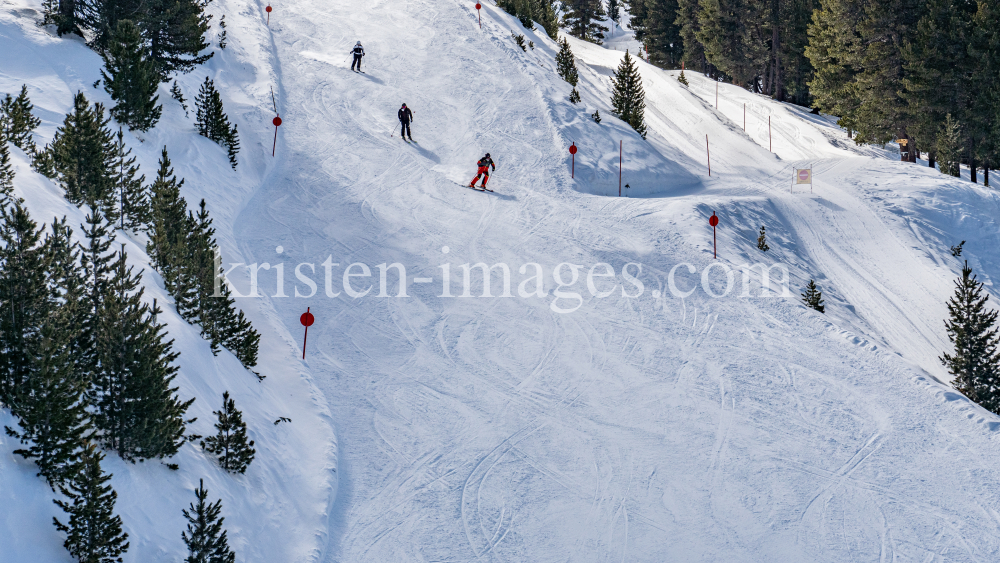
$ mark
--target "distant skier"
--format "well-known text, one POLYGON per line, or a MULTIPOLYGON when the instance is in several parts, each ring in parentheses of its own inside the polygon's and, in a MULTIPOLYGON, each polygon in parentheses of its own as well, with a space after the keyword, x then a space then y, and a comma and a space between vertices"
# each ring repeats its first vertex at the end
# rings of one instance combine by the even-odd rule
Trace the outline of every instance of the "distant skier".
POLYGON ((362 45, 360 41, 358 41, 352 51, 354 57, 351 70, 354 71, 356 66, 358 72, 361 72, 361 64, 362 58, 365 54, 362 45))
POLYGON ((410 129, 410 123, 413 119, 413 115, 411 111, 404 102, 398 113, 398 117, 401 124, 401 135, 405 141, 407 136, 409 136, 409 140, 413 141, 410 129))
POLYGON ((490 177, 490 166, 495 172, 495 164, 491 157, 490 153, 486 153, 484 157, 477 162, 478 170, 477 175, 468 187, 474 188, 477 181, 482 177, 484 177, 481 188, 485 190, 490 177))

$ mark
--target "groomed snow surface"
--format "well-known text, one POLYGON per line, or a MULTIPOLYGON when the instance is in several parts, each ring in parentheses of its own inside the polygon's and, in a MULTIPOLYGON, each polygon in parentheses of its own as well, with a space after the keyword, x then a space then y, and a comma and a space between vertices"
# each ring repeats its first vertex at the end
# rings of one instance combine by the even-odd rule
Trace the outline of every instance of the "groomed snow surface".
MULTIPOLYGON (((225 476, 195 446, 184 446, 176 473, 154 462, 132 466, 108 458, 132 546, 126 561, 182 560, 181 514, 199 477, 221 498, 238 561, 341 562, 456 561, 997 561, 1000 550, 997 419, 952 390, 937 357, 948 345, 942 321, 960 263, 947 248, 965 239, 965 258, 989 288, 1000 273, 994 191, 899 161, 892 149, 856 147, 831 120, 721 84, 717 109, 714 83, 690 71, 686 88, 675 76, 640 62, 647 96, 647 141, 611 115, 609 85, 623 52, 570 39, 580 67, 582 104, 568 103, 569 86, 554 74, 555 43, 484 2, 481 31, 472 0, 298 0, 276 3, 267 28, 263 2, 216 0, 210 10, 228 16, 230 47, 180 82, 190 100, 206 74, 215 78, 244 144, 237 173, 228 168, 222 148, 194 135, 192 121, 161 88, 166 118, 143 139, 130 138, 149 178, 159 149, 167 143, 191 204, 205 197, 216 221, 226 263, 269 264, 256 275, 261 297, 238 300, 263 333, 262 384, 225 353, 214 359, 194 328, 165 313, 181 353, 181 396, 196 396, 197 432, 207 434, 222 389, 234 393, 261 451, 246 477, 225 476), (470 297, 463 297, 463 264, 508 265, 511 297, 504 297, 501 269, 493 270, 490 297, 482 297, 483 274, 472 270, 470 297), (498 162, 489 194, 465 190, 484 151, 498 162), (788 267, 790 297, 780 297, 780 267, 772 269, 771 291, 762 291, 759 266, 744 278, 744 264, 788 267), (415 111, 414 145, 400 141, 394 113, 404 101, 415 111), (827 301, 826 316, 805 308, 796 297, 815 278, 827 301), (357 39, 365 42, 365 75, 349 71, 348 51, 357 39), (316 315, 305 363, 299 356, 305 307, 316 315), (282 120, 275 159, 270 156, 273 87, 282 120), (791 186, 794 168, 813 168, 815 186, 791 186), (712 260, 711 213, 719 215, 718 260, 712 260), (534 295, 533 262, 545 273, 542 296, 534 295), (766 224, 771 251, 755 248, 759 227, 766 224), (511 29, 535 43, 526 53, 514 44, 511 29), (624 197, 618 197, 619 141, 623 150, 624 197), (399 296, 398 266, 406 268, 405 297, 399 296), (571 179, 570 143, 580 148, 571 179)), ((0 69, 0 91, 14 92, 26 81, 49 141, 77 89, 108 103, 92 86, 101 61, 76 40, 54 38, 33 25, 35 0, 0 11, 0 42, 9 55, 0 69)), ((4 519, 0 550, 18 562, 68 562, 52 523, 51 494, 4 436, 0 481, 4 519)), ((33 174, 16 148, 18 190, 39 222, 62 214, 83 221, 49 182, 33 174)), ((146 267, 147 295, 167 303, 159 278, 146 267)), ((238 265, 230 276, 241 294, 250 292, 249 270, 238 265)), ((136 265, 147 263, 141 244, 129 243, 136 265)))

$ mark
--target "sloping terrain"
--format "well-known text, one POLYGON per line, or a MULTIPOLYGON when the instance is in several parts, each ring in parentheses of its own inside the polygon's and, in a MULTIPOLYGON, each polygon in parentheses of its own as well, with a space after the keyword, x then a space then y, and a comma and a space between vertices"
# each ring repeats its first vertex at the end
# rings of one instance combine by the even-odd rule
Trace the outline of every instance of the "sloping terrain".
MULTIPOLYGON (((190 136, 173 137, 190 160, 183 175, 213 174, 201 185, 224 234, 226 261, 259 264, 260 299, 242 301, 271 332, 275 377, 282 361, 320 390, 315 409, 329 412, 338 436, 337 497, 329 515, 304 514, 305 535, 328 516, 329 536, 307 556, 291 550, 273 561, 993 561, 1000 550, 996 430, 1000 421, 951 389, 937 358, 947 344, 941 319, 959 263, 946 249, 964 239, 970 263, 988 284, 997 274, 993 192, 893 160, 890 151, 855 147, 829 120, 722 85, 716 111, 713 84, 689 71, 690 89, 642 62, 650 133, 646 142, 610 114, 609 78, 624 53, 570 39, 580 65, 582 104, 568 103, 569 86, 554 74, 555 43, 486 2, 480 31, 472 1, 293 1, 278 5, 263 29, 263 3, 223 2, 232 37, 249 37, 208 67, 224 83, 227 108, 246 138, 239 175, 226 178, 221 149, 190 136), (744 277, 744 264, 787 265, 789 296, 782 299, 772 268, 771 291, 761 291, 759 265, 744 277), (485 151, 498 162, 489 194, 464 189, 485 151), (805 308, 796 297, 809 278, 817 280, 827 299, 826 316, 805 308), (505 297, 502 268, 493 270, 488 298, 481 272, 471 269, 465 298, 462 264, 508 265, 511 296, 505 297), (306 306, 316 315, 304 365, 292 362, 306 306), (415 111, 414 145, 400 141, 394 114, 403 102, 415 111), (272 82, 282 120, 274 159, 269 155, 272 82), (349 71, 348 51, 358 39, 366 46, 365 75, 349 71), (793 168, 813 167, 817 183, 790 189, 793 168), (708 216, 719 214, 719 259, 714 261, 708 216), (766 224, 771 251, 755 249, 759 226, 766 224), (536 46, 523 52, 509 36, 512 30, 536 46), (391 263, 406 268, 405 297, 391 263), (535 292, 534 263, 543 271, 544 288, 535 292), (625 194, 618 199, 619 145, 625 194), (570 143, 580 147, 571 179, 570 143), (712 157, 712 177, 707 172, 705 135, 712 157), (772 116, 772 146, 763 122, 772 116)), ((283 529, 259 533, 230 529, 245 551, 283 529)), ((172 118, 152 135, 181 135, 181 111, 171 102, 172 118)), ((308 387, 281 383, 283 400, 310 402, 308 387)), ((287 490, 274 497, 318 504, 311 492, 287 490)), ((245 294, 250 279, 237 267, 233 282, 245 294)), ((134 518, 132 532, 142 537, 146 524, 134 518)), ((6 91, 21 78, 3 75, 6 91)), ((185 77, 186 92, 201 78, 185 77)))

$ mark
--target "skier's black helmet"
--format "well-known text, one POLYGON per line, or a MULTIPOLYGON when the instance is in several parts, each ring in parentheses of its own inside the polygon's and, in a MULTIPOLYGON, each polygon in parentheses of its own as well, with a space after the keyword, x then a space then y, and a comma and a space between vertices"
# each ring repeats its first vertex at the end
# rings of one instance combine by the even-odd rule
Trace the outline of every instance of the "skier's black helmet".
POLYGON ((486 153, 485 157, 488 158, 490 158, 491 154, 490 156, 490 153, 486 153))
POLYGON ((403 108, 406 108, 406 104, 404 102, 402 105, 403 108))

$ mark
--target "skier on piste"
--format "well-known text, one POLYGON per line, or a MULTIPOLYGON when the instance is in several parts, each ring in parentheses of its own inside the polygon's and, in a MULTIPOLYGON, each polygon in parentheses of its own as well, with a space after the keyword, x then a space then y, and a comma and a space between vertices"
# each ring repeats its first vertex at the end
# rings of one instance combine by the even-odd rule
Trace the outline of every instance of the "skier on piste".
POLYGON ((484 157, 477 162, 478 170, 477 175, 468 187, 474 188, 477 181, 484 176, 481 188, 485 190, 490 177, 490 166, 495 172, 495 164, 491 157, 490 153, 486 153, 484 157))
POLYGON ((362 45, 359 40, 354 47, 351 52, 354 57, 351 69, 353 71, 356 67, 359 72, 361 71, 361 64, 362 58, 365 54, 362 45))
POLYGON ((401 124, 401 135, 405 141, 407 136, 409 136, 409 140, 413 141, 410 129, 410 123, 413 119, 413 115, 410 109, 403 102, 402 106, 398 112, 398 117, 401 124))

